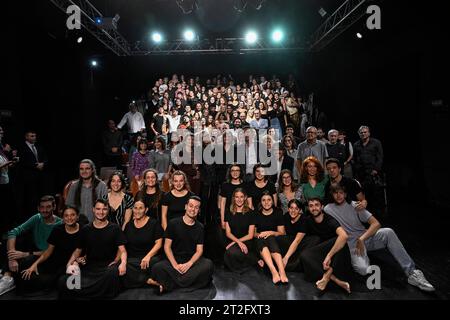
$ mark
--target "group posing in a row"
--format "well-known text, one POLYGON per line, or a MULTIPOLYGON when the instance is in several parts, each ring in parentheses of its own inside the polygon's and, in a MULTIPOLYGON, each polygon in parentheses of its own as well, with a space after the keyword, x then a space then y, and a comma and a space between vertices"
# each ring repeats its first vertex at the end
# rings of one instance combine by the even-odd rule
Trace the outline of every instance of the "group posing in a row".
MULTIPOLYGON (((8 233, 8 262, 7 271, 0 281, 1 293, 14 289, 14 283, 23 291, 47 288, 57 284, 61 297, 98 298, 114 297, 123 288, 131 288, 149 285, 154 287, 157 293, 167 292, 177 287, 196 289, 208 285, 211 281, 214 268, 213 263, 203 256, 204 233, 202 224, 197 220, 202 200, 190 192, 186 176, 182 171, 175 171, 171 178, 171 191, 162 195, 155 170, 149 169, 144 174, 144 184, 134 201, 125 196, 123 178, 118 172, 112 175, 107 186, 99 187, 103 182, 96 182, 95 169, 92 162, 85 160, 80 164, 80 187, 75 186, 73 199, 78 205, 66 207, 62 220, 54 214, 56 201, 51 197, 42 197, 39 206, 39 213, 8 233), (19 251, 16 242, 27 230, 32 232, 34 251, 19 251), (87 225, 81 228, 78 221, 87 219, 79 219, 78 207, 85 210, 89 200, 94 203, 87 225), (100 199, 93 201, 103 187, 106 191, 100 199), (122 202, 116 202, 122 194, 122 202)), ((264 174, 264 166, 255 165, 253 185, 243 183, 240 165, 229 166, 228 181, 222 185, 220 201, 220 218, 223 231, 224 263, 230 270, 241 273, 252 267, 269 268, 274 284, 290 282, 285 271, 304 271, 307 279, 315 282, 318 290, 324 290, 330 280, 350 293, 353 271, 363 275, 369 272, 370 262, 366 252, 386 247, 405 272, 409 283, 427 291, 434 291, 433 287, 416 267, 393 230, 380 227, 378 220, 366 210, 367 202, 357 180, 341 176, 341 161, 329 158, 324 164, 328 172, 326 183, 321 188, 313 181, 325 171, 320 163, 314 156, 303 160, 302 174, 306 174, 313 191, 303 188, 301 196, 287 187, 292 185, 292 174, 288 169, 280 172, 278 193, 264 174), (285 204, 286 212, 279 208, 278 203, 285 204)))

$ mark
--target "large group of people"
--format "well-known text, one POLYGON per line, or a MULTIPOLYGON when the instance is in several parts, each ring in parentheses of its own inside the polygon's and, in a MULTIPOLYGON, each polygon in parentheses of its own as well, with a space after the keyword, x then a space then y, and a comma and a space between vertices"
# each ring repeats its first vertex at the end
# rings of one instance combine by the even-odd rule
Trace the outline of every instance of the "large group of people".
MULTIPOLYGON (((194 290, 211 284, 215 264, 204 253, 204 246, 213 247, 221 262, 232 272, 243 273, 252 268, 266 269, 270 274, 273 284, 289 284, 289 272, 301 272, 323 292, 331 282, 350 294, 354 272, 367 276, 370 266, 368 251, 386 248, 404 270, 408 283, 426 291, 435 290, 413 261, 392 229, 382 228, 377 217, 379 206, 379 180, 382 176, 383 152, 381 142, 371 137, 369 127, 361 126, 358 131, 360 140, 351 145, 343 131, 331 128, 326 139, 323 130, 307 122, 307 110, 291 77, 284 87, 279 79, 251 78, 249 82, 235 85, 231 78, 208 80, 203 86, 198 78, 174 77, 159 79, 150 91, 147 103, 132 103, 116 128, 114 120, 108 120, 108 129, 102 134, 104 165, 118 168, 105 182, 98 178, 94 161, 85 158, 79 162, 79 178, 69 185, 64 209, 59 217, 53 196, 43 196, 38 203, 38 213, 7 233, 7 254, 0 283, 0 295, 17 287, 18 292, 57 288, 60 298, 79 299, 113 298, 122 290, 139 287, 152 287, 158 295, 179 288, 194 290), (217 230, 215 238, 205 239, 205 226, 217 230), (209 151, 214 161, 207 160, 195 150, 209 151)), ((4 132, 0 127, 0 191, 8 191, 8 168, 18 162, 17 153, 1 141, 4 132)), ((27 157, 33 157, 32 178, 37 180, 46 160, 41 150, 34 148, 32 132, 27 132, 27 157)))

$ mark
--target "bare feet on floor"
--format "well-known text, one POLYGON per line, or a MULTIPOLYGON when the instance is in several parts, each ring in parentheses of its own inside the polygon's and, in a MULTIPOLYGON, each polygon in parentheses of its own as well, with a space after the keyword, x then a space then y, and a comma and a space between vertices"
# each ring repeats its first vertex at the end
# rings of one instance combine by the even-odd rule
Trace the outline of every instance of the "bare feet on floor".
POLYGON ((328 284, 329 280, 330 279, 325 277, 316 282, 316 286, 319 290, 324 291, 326 288, 328 284))
POLYGON ((280 278, 282 283, 289 283, 289 281, 287 275, 285 273, 281 273, 283 274, 280 274, 280 278))
POLYGON ((281 279, 278 273, 274 275, 273 274, 272 280, 274 284, 278 284, 281 280, 281 279))
POLYGON ((339 287, 343 288, 346 292, 350 294, 351 292, 350 284, 347 282, 339 280, 336 280, 335 282, 339 287))
POLYGON ((147 280, 147 284, 150 285, 155 286, 159 286, 160 284, 156 281, 150 278, 147 280))

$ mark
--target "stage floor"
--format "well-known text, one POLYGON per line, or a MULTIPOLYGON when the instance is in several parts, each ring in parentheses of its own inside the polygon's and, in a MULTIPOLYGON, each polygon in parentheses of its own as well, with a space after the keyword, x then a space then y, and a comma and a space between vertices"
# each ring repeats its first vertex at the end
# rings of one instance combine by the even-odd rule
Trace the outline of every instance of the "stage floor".
MULTIPOLYGON (((402 215, 391 214, 385 225, 393 228, 396 232, 411 256, 430 282, 436 287, 436 293, 426 293, 408 284, 400 270, 396 268, 395 263, 381 262, 380 257, 389 258, 389 254, 383 251, 376 253, 371 262, 381 266, 381 290, 371 290, 367 289, 364 278, 360 278, 353 283, 352 293, 348 295, 343 290, 331 285, 323 296, 318 292, 313 284, 305 281, 303 273, 288 273, 290 285, 273 285, 269 276, 260 270, 251 270, 241 275, 235 274, 227 270, 221 265, 217 263, 212 285, 206 288, 191 292, 184 292, 179 290, 160 296, 155 295, 152 289, 148 288, 135 289, 122 292, 116 299, 123 300, 362 300, 438 300, 450 298, 450 250, 448 246, 448 239, 444 230, 448 227, 450 218, 441 215, 439 219, 432 221, 430 216, 419 219, 416 215, 405 221, 405 215, 408 211, 402 208, 402 215)), ((57 292, 47 294, 24 297, 18 296, 13 291, 0 296, 0 300, 52 300, 57 298, 57 292)))

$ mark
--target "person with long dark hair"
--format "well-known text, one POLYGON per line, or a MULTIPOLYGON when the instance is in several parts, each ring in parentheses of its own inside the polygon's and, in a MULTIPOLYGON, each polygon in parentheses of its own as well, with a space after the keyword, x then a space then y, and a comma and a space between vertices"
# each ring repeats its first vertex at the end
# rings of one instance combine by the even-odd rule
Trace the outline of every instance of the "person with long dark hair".
POLYGON ((297 199, 294 198, 289 201, 287 206, 288 208, 288 214, 284 214, 284 224, 286 232, 286 235, 279 236, 276 238, 280 248, 283 259, 283 263, 287 271, 300 271, 301 267, 300 258, 301 252, 307 248, 317 245, 320 241, 319 237, 312 235, 306 235, 306 219, 303 214, 301 202, 297 199))
POLYGON ((163 194, 158 181, 158 172, 154 169, 146 169, 143 174, 143 183, 140 190, 136 195, 136 199, 141 199, 145 202, 145 207, 149 209, 146 212, 147 215, 154 219, 161 220, 161 201, 163 194))
POLYGON ((107 195, 103 199, 108 201, 110 211, 108 217, 109 221, 116 224, 120 226, 122 230, 124 229, 126 224, 130 221, 132 213, 131 209, 133 206, 133 198, 128 194, 124 192, 126 185, 125 177, 119 172, 114 172, 110 177, 107 184, 109 191, 107 195))
POLYGON ((127 271, 122 282, 125 288, 135 288, 145 286, 151 277, 151 270, 153 266, 160 261, 160 252, 163 242, 163 231, 160 224, 156 219, 152 218, 147 215, 148 208, 143 199, 136 198, 133 208, 133 220, 128 223, 125 228, 124 233, 127 240, 126 248, 127 254, 127 271))
POLYGON ((289 281, 285 272, 285 268, 282 260, 281 251, 275 238, 285 234, 285 228, 281 211, 275 208, 273 195, 266 190, 261 197, 260 208, 255 218, 255 228, 256 226, 255 236, 256 248, 263 261, 259 261, 261 267, 266 264, 270 271, 272 276, 272 280, 274 284, 283 283, 288 283, 289 281))
POLYGON ((305 159, 302 164, 302 169, 300 181, 305 201, 307 201, 312 198, 319 198, 324 201, 326 195, 325 188, 330 178, 324 173, 324 169, 320 161, 312 156, 305 159))
POLYGON ((127 253, 125 248, 126 240, 122 231, 117 224, 110 223, 107 217, 109 212, 108 202, 102 199, 97 199, 92 210, 94 214, 94 221, 81 230, 80 240, 75 251, 74 251, 67 264, 66 275, 60 278, 58 286, 60 298, 95 299, 104 299, 116 297, 120 290, 120 281, 119 276, 123 276, 126 272, 127 258, 127 253), (71 288, 67 285, 70 276, 80 276, 80 287, 71 288), (82 251, 86 258, 79 262, 82 251))
POLYGON ((269 181, 268 177, 265 173, 264 167, 261 163, 257 163, 253 168, 254 181, 249 183, 247 187, 249 200, 254 209, 256 210, 258 205, 261 203, 262 194, 267 191, 272 195, 274 202, 274 206, 277 207, 277 194, 275 186, 271 181, 269 181))
POLYGON ((256 265, 257 259, 254 253, 254 245, 255 219, 254 214, 249 206, 247 196, 243 188, 236 188, 233 192, 230 207, 225 214, 226 234, 228 242, 224 256, 224 263, 229 269, 235 272, 241 273, 256 265))
POLYGON ((147 150, 148 146, 148 142, 145 138, 141 138, 137 144, 137 150, 132 155, 131 164, 130 162, 130 167, 134 181, 140 186, 141 182, 142 182, 141 178, 143 173, 145 169, 149 168, 149 151, 147 150))
POLYGON ((80 220, 83 222, 92 222, 94 218, 93 216, 92 209, 95 199, 104 198, 107 193, 107 185, 97 177, 95 163, 89 159, 83 159, 79 165, 79 179, 72 184, 69 189, 65 205, 71 206, 77 208, 80 213, 80 220))
POLYGON ((280 173, 278 183, 278 197, 280 206, 284 214, 288 213, 288 204, 291 200, 295 199, 302 200, 303 196, 302 189, 294 182, 293 175, 291 171, 287 169, 283 169, 280 173))
POLYGON ((76 247, 80 237, 80 232, 81 227, 78 221, 79 217, 79 213, 77 209, 73 207, 68 206, 64 208, 62 216, 63 224, 54 227, 47 240, 48 247, 30 267, 21 272, 21 279, 18 279, 17 286, 23 293, 29 293, 45 289, 52 289, 56 284, 58 277, 64 274, 66 270, 66 264, 76 247))

